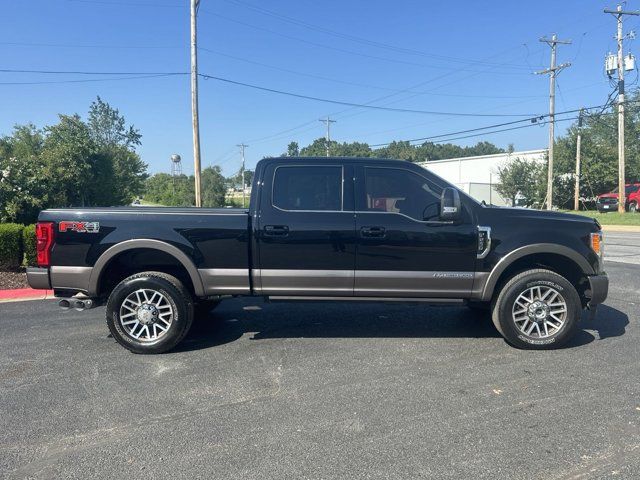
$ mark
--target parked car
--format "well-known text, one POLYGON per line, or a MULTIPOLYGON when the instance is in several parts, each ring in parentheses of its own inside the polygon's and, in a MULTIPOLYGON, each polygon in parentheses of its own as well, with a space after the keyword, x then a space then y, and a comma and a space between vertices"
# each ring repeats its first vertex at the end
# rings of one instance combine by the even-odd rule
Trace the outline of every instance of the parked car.
POLYGON ((258 162, 248 209, 160 208, 104 208, 52 209, 41 212, 37 226, 38 268, 28 268, 28 281, 33 288, 53 289, 62 307, 89 308, 106 302, 106 320, 114 339, 134 353, 160 353, 175 347, 188 333, 197 307, 210 308, 228 296, 259 296, 276 301, 347 301, 416 302, 443 305, 460 305, 489 310, 497 330, 515 347, 535 349, 554 348, 567 342, 577 330, 583 308, 594 308, 607 297, 608 279, 603 269, 603 238, 599 223, 591 218, 555 212, 484 206, 429 171, 406 161, 344 158, 270 158, 258 162))
MULTIPOLYGON (((612 211, 617 212, 618 210, 618 188, 614 188, 611 192, 598 195, 596 203, 597 209, 599 212, 604 213, 612 211)), ((640 183, 631 183, 625 185, 625 210, 635 213, 637 212, 640 205, 640 183)))

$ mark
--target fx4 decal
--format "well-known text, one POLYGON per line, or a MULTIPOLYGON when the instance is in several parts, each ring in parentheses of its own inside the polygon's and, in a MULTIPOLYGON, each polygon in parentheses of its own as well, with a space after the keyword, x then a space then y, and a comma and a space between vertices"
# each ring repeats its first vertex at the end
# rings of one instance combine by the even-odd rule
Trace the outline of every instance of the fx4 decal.
POLYGON ((64 232, 71 231, 79 233, 98 233, 100 229, 99 222, 88 222, 66 221, 60 221, 58 227, 59 232, 64 232))

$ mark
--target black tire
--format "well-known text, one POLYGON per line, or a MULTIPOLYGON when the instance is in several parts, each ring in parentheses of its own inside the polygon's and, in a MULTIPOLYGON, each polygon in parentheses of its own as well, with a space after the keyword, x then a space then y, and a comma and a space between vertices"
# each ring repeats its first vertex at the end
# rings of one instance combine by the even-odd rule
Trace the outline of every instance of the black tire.
MULTIPOLYGON (((109 297, 106 307, 106 319, 109 330, 116 341, 133 353, 144 354, 154 354, 161 353, 171 350, 186 336, 193 322, 194 312, 193 298, 189 292, 178 279, 165 273, 148 271, 136 274, 125 279, 116 286, 109 297), (128 297, 141 289, 157 292, 164 297, 162 301, 171 308, 171 320, 169 326, 157 322, 159 327, 153 328, 153 324, 147 324, 147 331, 150 335, 149 325, 155 333, 160 330, 159 325, 167 328, 159 334, 157 339, 136 339, 121 322, 120 313, 122 308, 133 311, 129 306, 122 307, 128 297)), ((137 320, 138 316, 133 314, 131 320, 137 320)), ((124 318, 131 313, 123 314, 124 318)), ((141 331, 145 326, 141 323, 141 331)))
MULTIPOLYGON (((505 284, 492 304, 492 320, 497 329, 508 343, 518 348, 529 349, 551 349, 558 348, 566 343, 575 334, 581 317, 582 305, 580 298, 575 288, 568 280, 554 272, 543 269, 533 269, 521 273, 515 276, 505 284), (547 305, 544 301, 539 309, 532 302, 516 312, 516 300, 523 301, 518 298, 521 294, 539 288, 549 293, 549 298, 557 298, 547 305), (559 327, 553 328, 552 324, 546 322, 546 318, 555 325, 556 321, 553 317, 544 314, 552 308, 566 310, 563 323, 557 322, 559 327), (514 318, 516 314, 527 319, 518 321, 514 318), (564 302, 564 306, 558 306, 558 302, 564 302), (536 314, 542 315, 542 319, 536 318, 536 314), (546 323, 548 332, 543 333, 546 323), (555 291, 560 297, 553 297, 555 291), (536 330, 528 333, 529 328, 536 330), (527 315, 530 311, 532 316, 527 315)), ((554 316, 561 315, 554 312, 554 316)))
POLYGON ((632 201, 629 205, 629 212, 633 213, 637 213, 638 211, 638 206, 636 201, 632 201))

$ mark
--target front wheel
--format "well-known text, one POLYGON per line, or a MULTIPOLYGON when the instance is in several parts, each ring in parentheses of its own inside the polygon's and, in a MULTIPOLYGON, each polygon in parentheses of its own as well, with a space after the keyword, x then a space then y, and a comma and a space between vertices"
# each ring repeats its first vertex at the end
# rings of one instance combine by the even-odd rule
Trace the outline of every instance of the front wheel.
POLYGON ((133 353, 148 354, 162 353, 172 349, 185 337, 193 321, 193 298, 181 282, 173 276, 160 272, 142 272, 126 278, 116 286, 109 297, 106 308, 106 318, 108 327, 115 340, 133 353))
POLYGON ((632 213, 637 213, 638 211, 638 206, 636 201, 632 201, 629 206, 629 212, 632 213))
POLYGON ((575 288, 568 280, 552 271, 541 269, 535 269, 523 272, 515 276, 504 285, 492 306, 492 319, 497 329, 509 343, 518 348, 531 349, 549 349, 561 347, 574 335, 580 319, 582 308, 580 298, 575 288))

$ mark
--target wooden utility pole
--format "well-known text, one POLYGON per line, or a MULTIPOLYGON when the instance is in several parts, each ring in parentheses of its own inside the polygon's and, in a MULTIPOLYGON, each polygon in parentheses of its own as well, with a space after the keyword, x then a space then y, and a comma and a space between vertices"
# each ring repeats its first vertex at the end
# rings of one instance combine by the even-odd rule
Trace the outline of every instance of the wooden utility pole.
POLYGON ((626 15, 640 16, 640 11, 623 11, 621 5, 618 5, 616 10, 604 9, 605 13, 613 14, 617 20, 617 62, 618 84, 618 148, 619 168, 618 191, 618 209, 619 213, 625 213, 626 199, 626 194, 625 187, 626 183, 625 166, 625 139, 624 135, 625 115, 624 111, 625 109, 624 101, 625 96, 624 83, 624 69, 623 46, 624 35, 623 34, 623 16, 626 15))
POLYGON ((241 153, 241 159, 242 163, 241 172, 242 180, 243 202, 243 208, 246 208, 246 193, 245 170, 245 148, 249 146, 243 143, 236 146, 240 147, 241 153))
POLYGON ((583 109, 580 109, 578 123, 578 127, 576 149, 576 160, 575 181, 574 204, 574 210, 579 211, 580 183, 581 159, 581 139, 582 129, 583 113, 583 109))
POLYGON ((555 84, 557 74, 563 69, 571 65, 570 63, 564 63, 560 65, 556 65, 556 52, 558 44, 571 44, 571 40, 558 40, 556 34, 553 34, 551 39, 544 37, 540 38, 539 42, 547 43, 551 48, 551 63, 549 68, 535 73, 538 74, 550 74, 549 107, 549 136, 548 159, 548 180, 546 200, 548 210, 552 210, 553 202, 553 178, 554 156, 554 143, 555 135, 554 131, 555 123, 555 84))
POLYGON ((191 97, 192 117, 193 139, 194 165, 195 189, 195 207, 202 207, 201 196, 201 169, 200 146, 198 99, 198 81, 197 58, 197 13, 200 0, 191 0, 190 18, 191 20, 191 97))
POLYGON ((332 123, 336 123, 336 121, 335 120, 331 120, 329 116, 325 119, 318 120, 326 124, 326 134, 325 138, 326 144, 325 143, 326 149, 326 157, 330 157, 330 124, 332 123))

